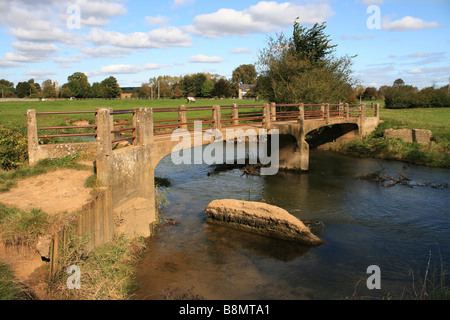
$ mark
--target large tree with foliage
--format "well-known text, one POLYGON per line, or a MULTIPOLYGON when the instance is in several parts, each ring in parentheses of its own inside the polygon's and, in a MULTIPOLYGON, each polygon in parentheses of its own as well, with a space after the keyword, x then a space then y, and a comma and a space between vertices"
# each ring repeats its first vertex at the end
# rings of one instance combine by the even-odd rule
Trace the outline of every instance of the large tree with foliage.
POLYGON ((256 82, 257 74, 255 66, 252 64, 244 64, 246 65, 241 65, 234 70, 232 76, 232 82, 235 84, 253 84, 256 82))
POLYGON ((122 93, 122 91, 118 83, 116 78, 112 76, 110 76, 101 82, 101 85, 103 93, 104 98, 119 98, 122 93))
POLYGON ((91 88, 89 82, 88 83, 88 78, 84 73, 80 72, 77 72, 68 77, 68 82, 62 87, 66 87, 69 88, 75 98, 86 98, 90 97, 91 92, 91 88))
POLYGON ((312 28, 301 27, 297 19, 294 24, 294 30, 292 38, 286 38, 283 34, 279 34, 276 38, 270 37, 266 48, 260 52, 258 65, 261 75, 258 79, 257 88, 260 95, 271 101, 279 103, 323 103, 354 102, 354 96, 352 88, 354 81, 351 75, 351 57, 347 56, 341 57, 335 57, 334 52, 336 45, 331 45, 331 40, 324 32, 326 27, 325 23, 320 24, 316 23, 312 28))

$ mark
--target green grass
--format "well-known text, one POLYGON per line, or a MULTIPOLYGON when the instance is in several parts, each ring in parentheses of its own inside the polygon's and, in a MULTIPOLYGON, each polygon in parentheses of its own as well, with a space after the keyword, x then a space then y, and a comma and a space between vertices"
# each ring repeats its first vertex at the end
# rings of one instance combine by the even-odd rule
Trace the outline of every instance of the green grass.
POLYGON ((381 112, 380 119, 389 122, 393 129, 407 128, 414 129, 427 129, 432 131, 433 135, 438 142, 450 142, 450 108, 421 108, 417 109, 382 109, 381 112))
POLYGON ((363 141, 357 140, 342 144, 337 150, 349 155, 361 157, 370 157, 386 159, 399 160, 416 164, 439 167, 450 167, 450 108, 425 108, 403 109, 383 109, 384 103, 376 102, 381 104, 380 120, 383 121, 377 129, 363 141), (383 136, 384 131, 391 128, 394 129, 422 129, 431 130, 433 134, 433 140, 428 144, 409 143, 399 139, 388 139, 383 136))
MULTIPOLYGON (((28 109, 34 109, 38 112, 55 112, 78 111, 94 111, 98 108, 111 108, 115 110, 125 110, 140 107, 165 108, 173 108, 182 105, 189 107, 209 106, 218 105, 222 106, 235 104, 244 105, 251 105, 255 104, 260 105, 265 101, 243 100, 234 100, 230 99, 216 100, 211 99, 199 100, 195 103, 188 104, 185 99, 164 100, 159 100, 68 100, 48 101, 26 101, 0 102, 0 124, 5 124, 10 123, 18 125, 26 125, 26 115, 28 109)), ((94 114, 81 114, 77 115, 42 115, 38 116, 38 126, 54 126, 81 119, 94 120, 94 114)), ((155 119, 166 119, 177 118, 177 113, 159 113, 155 115, 155 119)), ((204 111, 202 112, 192 112, 189 117, 211 116, 212 111, 204 111)), ((117 116, 117 120, 128 116, 117 116)))

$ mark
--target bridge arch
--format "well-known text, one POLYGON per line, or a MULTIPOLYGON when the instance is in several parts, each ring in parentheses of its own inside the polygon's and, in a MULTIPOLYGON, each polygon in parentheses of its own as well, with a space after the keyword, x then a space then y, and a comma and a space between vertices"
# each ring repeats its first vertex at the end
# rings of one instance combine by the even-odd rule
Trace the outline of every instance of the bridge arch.
MULTIPOLYGON (((193 107, 189 109, 183 106, 165 109, 137 108, 130 110, 114 111, 110 109, 98 109, 87 113, 95 113, 95 125, 86 126, 95 129, 95 133, 85 134, 63 134, 58 136, 69 136, 92 135, 97 138, 90 146, 77 144, 40 145, 35 110, 28 110, 28 147, 30 164, 34 164, 44 158, 65 156, 84 148, 93 147, 96 151, 95 170, 103 189, 102 196, 97 199, 98 211, 95 216, 80 221, 80 234, 96 234, 93 247, 109 242, 114 237, 115 219, 117 213, 127 221, 124 227, 128 236, 149 236, 151 232, 150 227, 156 220, 154 169, 161 160, 172 153, 179 141, 171 141, 171 131, 163 132, 165 135, 158 135, 158 129, 186 129, 193 124, 193 120, 199 119, 211 125, 213 129, 220 130, 229 127, 258 130, 266 130, 269 134, 278 133, 280 138, 280 168, 305 171, 309 169, 309 145, 306 139, 308 133, 323 127, 338 125, 348 125, 358 137, 364 137, 379 125, 379 105, 375 105, 374 114, 370 115, 364 105, 322 105, 316 110, 307 110, 304 104, 293 105, 297 110, 286 112, 277 112, 277 104, 258 106, 259 110, 254 112, 255 106, 193 107), (132 113, 133 119, 130 128, 115 130, 113 114, 132 113), (154 112, 178 112, 178 119, 164 120, 170 118, 171 114, 162 119, 153 119, 154 112), (212 111, 212 117, 187 117, 187 111, 212 111), (124 148, 116 150, 112 148, 112 144, 129 139, 132 143, 124 148), (115 139, 114 134, 132 131, 132 137, 115 139), (136 207, 132 199, 138 199, 140 208, 136 207), (240 110, 245 108, 253 110, 240 114, 240 110), (100 232, 92 226, 104 228, 100 232), (92 219, 95 223, 86 223, 92 219)), ((200 145, 206 145, 215 140, 202 139, 200 145)), ((62 127, 46 127, 39 130, 60 129, 62 127)))

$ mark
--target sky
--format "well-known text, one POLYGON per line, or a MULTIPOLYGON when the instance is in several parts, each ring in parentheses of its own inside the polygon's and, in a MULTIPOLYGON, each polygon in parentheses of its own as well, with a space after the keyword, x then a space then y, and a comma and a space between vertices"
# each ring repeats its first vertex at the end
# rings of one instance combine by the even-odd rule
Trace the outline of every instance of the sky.
POLYGON ((16 83, 33 79, 40 84, 48 78, 62 85, 67 82, 67 77, 76 72, 87 74, 90 83, 99 82, 113 75, 122 87, 139 87, 151 78, 164 75, 179 76, 201 72, 218 74, 230 80, 234 69, 243 64, 256 64, 261 50, 267 46, 268 37, 282 33, 291 38, 294 20, 298 17, 300 24, 310 28, 315 23, 326 22, 326 32, 337 46, 335 54, 354 56, 352 70, 361 85, 378 87, 391 84, 400 77, 407 84, 422 88, 432 86, 442 87, 450 82, 450 0, 409 1, 399 0, 376 0, 262 1, 234 0, 224 1, 190 0, 151 1, 137 0, 0 0, 0 77, 16 83))

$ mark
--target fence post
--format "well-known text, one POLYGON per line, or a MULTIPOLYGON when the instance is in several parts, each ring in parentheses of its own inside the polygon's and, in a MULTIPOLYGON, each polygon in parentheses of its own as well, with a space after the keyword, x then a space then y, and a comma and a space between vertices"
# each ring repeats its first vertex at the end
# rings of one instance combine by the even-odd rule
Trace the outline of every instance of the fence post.
POLYGON ((178 115, 179 123, 181 123, 180 128, 181 129, 185 129, 186 131, 188 127, 186 123, 187 123, 187 121, 186 106, 184 105, 180 105, 179 108, 178 115))
POLYGON ((303 103, 302 102, 299 106, 299 117, 298 121, 301 126, 305 125, 304 124, 305 116, 305 108, 303 103))
POLYGON ((347 102, 344 107, 345 109, 345 121, 348 122, 349 120, 349 105, 347 102))
POLYGON ((361 104, 360 108, 360 134, 361 138, 364 138, 366 134, 366 104, 361 104))
POLYGON ((239 110, 237 104, 233 104, 232 107, 232 117, 233 121, 232 124, 234 125, 238 125, 239 123, 239 110))
POLYGON ((139 189, 140 195, 143 198, 151 200, 154 205, 154 173, 152 169, 154 158, 153 151, 154 153, 154 138, 153 115, 153 108, 135 108, 135 121, 137 145, 143 148, 143 158, 139 168, 142 170, 140 175, 144 183, 142 183, 139 189))
POLYGON ((325 119, 327 125, 329 123, 330 115, 329 104, 325 104, 324 107, 325 119))
POLYGON ((97 110, 96 116, 97 130, 97 153, 96 162, 97 172, 97 176, 100 182, 105 186, 109 186, 108 159, 112 152, 111 127, 111 109, 103 108, 97 110))
POLYGON ((267 103, 263 105, 263 111, 264 119, 263 128, 266 129, 270 129, 271 127, 271 108, 270 104, 267 104, 267 103))
POLYGON ((214 128, 218 130, 221 130, 221 109, 219 105, 214 105, 213 108, 213 114, 214 128))
POLYGON ((375 106, 375 116, 379 121, 380 113, 380 104, 377 103, 375 106))
POLYGON ((271 113, 271 117, 272 115, 271 121, 275 121, 274 122, 277 120, 276 113, 276 103, 272 102, 270 105, 271 113))
POLYGON ((36 154, 38 150, 38 134, 37 127, 36 110, 28 110, 27 113, 27 125, 28 147, 28 151, 29 163, 30 165, 34 165, 37 161, 37 156, 36 154))

